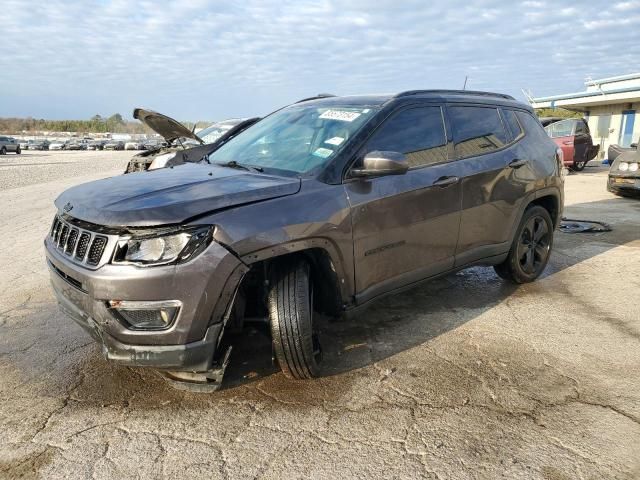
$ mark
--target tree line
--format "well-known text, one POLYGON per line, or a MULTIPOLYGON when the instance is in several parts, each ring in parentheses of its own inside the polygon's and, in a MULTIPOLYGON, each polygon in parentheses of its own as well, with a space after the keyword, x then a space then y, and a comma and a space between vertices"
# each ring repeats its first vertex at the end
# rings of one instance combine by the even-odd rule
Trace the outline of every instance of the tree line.
MULTIPOLYGON (((128 121, 123 118, 121 114, 117 113, 107 117, 103 117, 99 115, 95 115, 88 120, 56 120, 36 119, 31 117, 21 118, 0 118, 0 132, 7 134, 25 134, 48 131, 53 132, 103 133, 108 133, 149 134, 153 132, 139 121, 128 121)), ((197 128, 203 128, 211 123, 205 122, 198 122, 197 128)), ((193 122, 181 122, 190 129, 194 126, 193 122)))

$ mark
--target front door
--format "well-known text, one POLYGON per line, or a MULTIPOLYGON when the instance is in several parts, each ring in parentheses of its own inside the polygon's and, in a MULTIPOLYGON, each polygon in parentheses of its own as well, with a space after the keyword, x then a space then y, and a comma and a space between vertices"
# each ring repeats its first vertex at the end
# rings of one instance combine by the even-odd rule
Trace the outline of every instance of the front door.
POLYGON ((376 130, 358 155, 359 161, 370 151, 392 151, 405 153, 411 168, 406 174, 346 181, 345 187, 351 206, 354 242, 354 262, 357 303, 362 303, 385 291, 403 286, 452 268, 459 226, 460 206, 460 189, 455 162, 450 162, 442 106, 413 106, 394 113, 376 130))

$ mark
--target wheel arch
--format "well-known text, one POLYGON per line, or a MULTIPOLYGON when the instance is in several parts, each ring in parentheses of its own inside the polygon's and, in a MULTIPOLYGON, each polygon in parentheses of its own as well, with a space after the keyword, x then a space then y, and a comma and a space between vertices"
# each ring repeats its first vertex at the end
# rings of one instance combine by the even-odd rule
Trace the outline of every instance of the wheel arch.
POLYGON ((241 258, 250 268, 250 272, 262 276, 265 282, 269 277, 269 271, 275 263, 288 262, 298 258, 304 258, 311 266, 311 277, 314 283, 316 294, 319 295, 315 303, 321 312, 333 316, 337 316, 342 312, 343 307, 349 296, 347 283, 342 264, 337 258, 337 252, 333 250, 331 243, 326 240, 311 239, 282 245, 247 255, 241 258))
POLYGON ((526 208, 530 208, 531 206, 536 205, 540 206, 546 209, 549 213, 553 222, 554 228, 558 227, 560 220, 560 215, 561 211, 560 206, 560 200, 556 195, 550 194, 545 195, 541 196, 534 199, 529 202, 526 208))

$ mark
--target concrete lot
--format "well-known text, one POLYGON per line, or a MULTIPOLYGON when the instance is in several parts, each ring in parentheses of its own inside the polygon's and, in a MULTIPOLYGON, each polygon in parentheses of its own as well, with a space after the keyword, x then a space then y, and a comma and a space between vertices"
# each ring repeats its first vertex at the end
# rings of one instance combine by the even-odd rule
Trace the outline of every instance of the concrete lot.
POLYGON ((605 191, 606 170, 596 166, 567 178, 567 217, 607 221, 614 232, 598 234, 556 234, 555 251, 543 279, 518 288, 503 284, 490 269, 474 268, 383 300, 352 323, 332 322, 324 324, 328 376, 308 383, 287 380, 271 366, 268 339, 263 326, 250 327, 234 352, 225 390, 211 395, 175 391, 153 372, 108 365, 91 339, 57 309, 44 264, 42 242, 54 213, 52 201, 66 187, 91 179, 120 173, 132 152, 32 152, 19 156, 0 157, 1 236, 5 246, 0 251, 0 453, 0 478, 160 478, 424 478, 628 479, 640 477, 640 277, 640 201, 616 198, 605 191))

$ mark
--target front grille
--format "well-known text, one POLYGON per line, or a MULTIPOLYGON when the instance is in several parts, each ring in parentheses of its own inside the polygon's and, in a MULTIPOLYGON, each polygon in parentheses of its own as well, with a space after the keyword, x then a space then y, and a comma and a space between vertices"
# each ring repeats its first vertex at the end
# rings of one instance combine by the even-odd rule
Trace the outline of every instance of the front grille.
POLYGON ((65 224, 62 228, 58 243, 58 247, 63 248, 63 250, 66 246, 66 241, 68 236, 69 230, 69 226, 65 224))
POLYGON ((87 259, 87 263, 91 265, 97 265, 101 258, 105 247, 107 242, 107 238, 102 236, 96 236, 93 241, 89 250, 88 258, 87 259))
POLYGON ((78 235, 78 231, 79 232, 77 228, 73 228, 70 232, 68 236, 67 243, 65 249, 65 253, 69 255, 71 255, 72 254, 75 247, 78 235))
POLYGON ((54 247, 73 259, 74 262, 94 267, 100 265, 109 241, 109 236, 95 233, 76 225, 76 222, 70 223, 56 215, 52 224, 49 234, 50 240, 54 247))
POLYGON ((88 232, 83 232, 80 236, 76 251, 75 258, 81 261, 83 261, 85 257, 91 236, 88 232))

